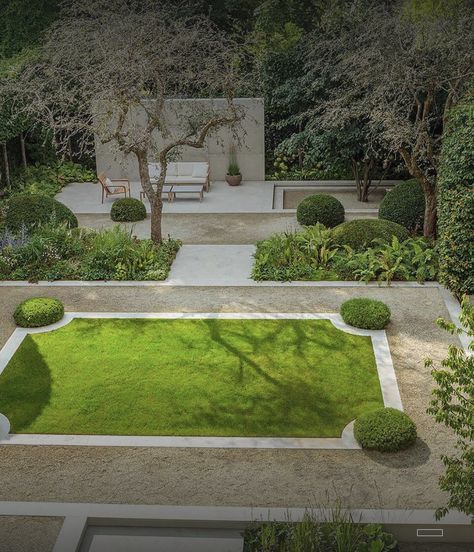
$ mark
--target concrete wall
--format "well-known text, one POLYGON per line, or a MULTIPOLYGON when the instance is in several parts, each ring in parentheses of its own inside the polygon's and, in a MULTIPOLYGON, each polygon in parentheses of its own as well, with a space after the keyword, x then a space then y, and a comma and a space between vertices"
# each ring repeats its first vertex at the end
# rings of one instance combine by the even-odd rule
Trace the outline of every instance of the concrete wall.
MULTIPOLYGON (((264 133, 264 104, 263 99, 255 98, 240 98, 235 100, 236 104, 244 110, 245 115, 235 136, 233 131, 227 127, 208 136, 204 148, 200 149, 187 148, 182 150, 176 160, 187 161, 208 161, 210 165, 210 174, 211 180, 224 180, 229 160, 229 149, 234 145, 241 172, 245 180, 265 180, 264 133)), ((96 157, 97 169, 99 173, 105 171, 112 178, 128 178, 132 181, 139 181, 137 162, 132 156, 125 157, 114 149, 113 144, 103 144, 96 138, 96 157)), ((211 105, 218 108, 226 102, 222 99, 191 99, 189 100, 169 100, 167 112, 168 125, 171 130, 171 136, 179 135, 179 113, 185 111, 190 102, 197 102, 201 108, 208 109, 211 105)), ((144 123, 144 113, 137 111, 133 117, 133 124, 140 125, 144 123)), ((156 142, 159 146, 164 141, 158 132, 155 137, 156 142)), ((152 153, 148 161, 154 161, 152 153)))

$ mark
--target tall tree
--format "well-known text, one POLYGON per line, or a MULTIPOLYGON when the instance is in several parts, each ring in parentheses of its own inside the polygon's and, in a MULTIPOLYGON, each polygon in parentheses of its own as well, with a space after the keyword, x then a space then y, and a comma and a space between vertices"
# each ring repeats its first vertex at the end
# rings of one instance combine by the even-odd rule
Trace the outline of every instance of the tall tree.
POLYGON ((432 11, 428 17, 408 17, 401 2, 376 2, 372 0, 351 0, 341 12, 336 33, 314 34, 312 41, 312 53, 309 59, 311 71, 323 73, 330 64, 338 86, 319 104, 325 124, 340 127, 356 118, 367 122, 369 130, 393 152, 401 156, 410 174, 420 182, 426 198, 424 225, 424 236, 434 236, 436 231, 437 172, 445 119, 449 110, 460 98, 474 74, 474 20, 471 1, 459 1, 442 15, 432 11))
POLYGON ((234 92, 239 83, 237 70, 238 46, 205 16, 180 16, 175 7, 149 0, 79 0, 71 2, 51 29, 37 61, 26 68, 15 85, 18 98, 22 100, 28 114, 49 127, 53 132, 58 148, 64 150, 72 138, 85 152, 93 147, 93 138, 108 144, 121 155, 133 155, 138 163, 141 185, 151 204, 151 238, 157 242, 161 241, 162 190, 167 170, 167 161, 183 147, 202 148, 209 134, 226 125, 236 125, 243 115, 234 103, 234 92), (174 116, 178 123, 178 132, 170 133, 169 99, 196 97, 205 98, 222 97, 226 99, 224 108, 215 103, 182 102, 177 105, 174 116), (150 157, 157 158, 162 166, 157 188, 150 183, 147 163, 150 157), (156 140, 158 134, 163 140, 156 140))

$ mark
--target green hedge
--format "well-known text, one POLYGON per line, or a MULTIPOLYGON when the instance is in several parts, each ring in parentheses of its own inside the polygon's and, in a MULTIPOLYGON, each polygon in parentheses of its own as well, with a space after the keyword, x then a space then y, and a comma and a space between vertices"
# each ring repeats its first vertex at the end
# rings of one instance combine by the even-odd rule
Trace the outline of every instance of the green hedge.
POLYGON ((122 198, 114 201, 111 210, 111 219, 116 222, 134 222, 144 220, 146 217, 146 209, 144 204, 136 198, 122 198))
POLYGON ((399 184, 385 196, 380 205, 379 212, 379 218, 397 223, 403 226, 413 233, 422 233, 425 208, 425 197, 422 189, 417 180, 409 180, 399 184))
POLYGON ((372 245, 375 239, 381 240, 386 243, 391 243, 393 236, 396 236, 400 242, 409 238, 409 233, 407 229, 400 225, 391 221, 376 219, 356 219, 351 221, 345 222, 333 229, 333 238, 335 243, 341 246, 348 246, 355 250, 360 250, 372 245))
POLYGON ((440 280, 459 296, 463 294, 474 294, 474 93, 451 112, 443 143, 438 180, 438 246, 440 257, 440 280))
POLYGON ((300 224, 304 226, 312 226, 320 223, 329 228, 336 226, 344 221, 345 212, 342 203, 332 196, 325 194, 314 194, 304 199, 297 207, 297 219, 300 224))
POLYGON ((19 304, 14 313, 14 319, 17 325, 28 328, 38 327, 52 324, 62 319, 64 312, 63 304, 59 300, 52 298, 40 298, 28 299, 19 304))
POLYGON ((63 204, 53 198, 44 195, 28 194, 19 194, 9 199, 5 217, 5 227, 12 232, 18 232, 23 227, 30 229, 46 223, 59 226, 65 224, 70 228, 74 228, 78 226, 78 220, 72 211, 63 204))
POLYGON ((409 416, 403 412, 393 408, 380 408, 373 411, 363 414, 356 419, 354 426, 354 434, 361 447, 367 449, 376 450, 382 452, 395 452, 407 448, 413 444, 417 437, 417 431, 416 426, 409 416))
POLYGON ((386 327, 390 320, 391 314, 389 307, 380 301, 367 298, 355 298, 344 302, 341 307, 340 312, 343 319, 347 324, 358 328, 367 329, 380 330, 386 327))

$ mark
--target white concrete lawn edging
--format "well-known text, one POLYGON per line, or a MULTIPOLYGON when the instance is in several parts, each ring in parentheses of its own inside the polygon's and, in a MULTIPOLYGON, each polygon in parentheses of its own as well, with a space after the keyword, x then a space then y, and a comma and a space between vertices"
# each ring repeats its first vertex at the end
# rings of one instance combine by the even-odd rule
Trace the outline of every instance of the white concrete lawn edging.
MULTIPOLYGON (((225 319, 263 319, 328 320, 339 330, 347 333, 371 338, 384 406, 403 410, 402 403, 385 330, 364 330, 347 325, 339 314, 327 313, 149 313, 105 312, 67 312, 61 320, 53 324, 37 328, 16 328, 0 352, 0 376, 27 335, 52 331, 61 328, 75 319, 225 319)), ((6 438, 0 440, 0 445, 47 445, 112 446, 157 447, 221 448, 318 449, 361 449, 353 434, 353 421, 344 428, 340 438, 247 437, 141 436, 24 434, 11 434, 6 438)))

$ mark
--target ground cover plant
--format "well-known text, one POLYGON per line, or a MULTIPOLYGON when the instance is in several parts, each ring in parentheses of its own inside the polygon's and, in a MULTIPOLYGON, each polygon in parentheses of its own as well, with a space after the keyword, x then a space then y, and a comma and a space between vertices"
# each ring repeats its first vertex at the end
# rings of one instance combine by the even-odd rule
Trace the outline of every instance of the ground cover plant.
MULTIPOLYGON (((284 281, 301 280, 340 280, 379 281, 389 283, 394 280, 423 282, 436 279, 438 270, 438 256, 434 243, 423 238, 409 238, 401 241, 395 236, 371 241, 363 250, 356 250, 349 246, 338 245, 337 228, 331 230, 319 225, 307 227, 301 231, 275 234, 265 240, 258 242, 251 277, 256 280, 284 281)), ((383 222, 367 220, 362 222, 383 222)))
POLYGON ((394 536, 383 531, 382 526, 373 524, 368 525, 356 523, 351 516, 343 513, 336 509, 329 514, 327 521, 320 522, 314 519, 310 513, 306 514, 301 522, 267 522, 246 530, 244 538, 244 552, 354 552, 394 552, 398 550, 398 545, 394 536))
POLYGON ((150 240, 140 240, 133 236, 133 232, 118 226, 98 231, 79 228, 70 229, 65 226, 57 226, 49 224, 40 227, 32 233, 25 231, 18 235, 5 232, 0 239, 0 280, 27 280, 31 281, 44 280, 161 280, 166 279, 172 263, 181 244, 179 240, 168 239, 158 245, 150 240))
POLYGON ((352 335, 337 329, 327 320, 265 319, 226 320, 222 319, 75 319, 56 331, 27 335, 0 377, 0 411, 8 417, 15 433, 250 436, 340 437, 344 426, 361 414, 383 405, 372 345, 369 337, 352 335))

